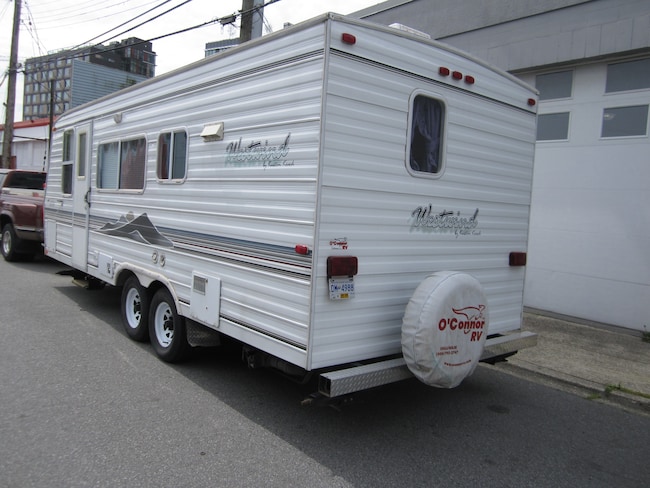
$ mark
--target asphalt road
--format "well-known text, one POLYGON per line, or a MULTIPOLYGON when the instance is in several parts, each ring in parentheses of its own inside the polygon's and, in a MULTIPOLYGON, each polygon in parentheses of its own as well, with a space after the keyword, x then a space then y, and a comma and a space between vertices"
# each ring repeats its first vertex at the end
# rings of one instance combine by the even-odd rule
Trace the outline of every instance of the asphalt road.
POLYGON ((90 291, 73 286, 69 277, 54 274, 63 267, 48 260, 13 264, 0 260, 0 435, 0 487, 349 487, 645 487, 650 479, 650 417, 640 416, 482 367, 456 390, 436 390, 412 380, 357 394, 352 402, 337 406, 299 404, 309 391, 267 370, 246 370, 233 347, 202 349, 186 364, 173 367, 158 360, 149 345, 132 342, 121 329, 118 289, 90 291))

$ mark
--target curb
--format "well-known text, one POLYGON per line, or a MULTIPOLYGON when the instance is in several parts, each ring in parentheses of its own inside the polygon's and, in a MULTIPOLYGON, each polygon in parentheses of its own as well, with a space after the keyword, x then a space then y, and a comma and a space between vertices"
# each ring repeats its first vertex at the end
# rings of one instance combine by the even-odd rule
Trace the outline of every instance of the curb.
POLYGON ((480 363, 484 367, 493 368, 504 373, 523 379, 540 383, 562 391, 566 391, 589 400, 620 407, 625 410, 639 414, 650 416, 650 398, 626 392, 612 386, 594 382, 581 378, 566 374, 562 372, 520 360, 508 359, 510 360, 492 365, 480 363))

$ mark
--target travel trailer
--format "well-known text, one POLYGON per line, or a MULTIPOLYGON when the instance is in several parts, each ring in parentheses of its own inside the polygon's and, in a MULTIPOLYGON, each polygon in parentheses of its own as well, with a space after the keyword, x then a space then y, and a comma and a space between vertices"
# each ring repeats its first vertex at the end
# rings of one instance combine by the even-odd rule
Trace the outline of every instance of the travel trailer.
POLYGON ((274 367, 294 376, 317 374, 321 394, 332 397, 414 376, 431 386, 454 387, 472 372, 478 361, 497 360, 535 343, 535 335, 520 331, 536 124, 536 92, 517 79, 459 51, 409 31, 327 14, 144 82, 65 113, 57 121, 49 165, 45 207, 45 252, 87 281, 122 287, 122 316, 126 332, 135 340, 149 340, 160 358, 171 363, 185 358, 192 346, 210 345, 227 336, 241 344, 249 365, 274 367))

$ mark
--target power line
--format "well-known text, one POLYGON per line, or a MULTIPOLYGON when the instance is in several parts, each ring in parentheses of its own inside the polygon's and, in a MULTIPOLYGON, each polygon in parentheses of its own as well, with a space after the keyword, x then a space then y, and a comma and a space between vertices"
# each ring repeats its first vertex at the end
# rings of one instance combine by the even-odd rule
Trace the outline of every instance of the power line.
MULTIPOLYGON (((143 22, 124 31, 101 42, 101 43, 108 42, 111 40, 123 35, 131 31, 163 16, 191 2, 193 0, 185 0, 184 2, 161 13, 161 14, 157 15, 150 19, 143 22)), ((131 19, 134 20, 136 19, 131 19)))
POLYGON ((36 27, 35 21, 29 4, 25 0, 25 6, 27 11, 28 17, 28 24, 21 20, 21 22, 26 28, 32 38, 36 43, 37 48, 40 53, 46 50, 45 47, 40 40, 36 27))
MULTIPOLYGON (((130 11, 142 8, 156 2, 156 0, 150 1, 144 4, 139 4, 125 8, 123 0, 114 2, 105 1, 99 5, 111 3, 101 7, 95 2, 90 1, 80 5, 59 7, 61 6, 57 1, 56 7, 48 10, 38 17, 42 25, 55 24, 53 27, 48 27, 48 29, 62 27, 61 20, 69 20, 75 18, 86 18, 92 15, 94 20, 101 20, 123 14, 130 11), (121 8, 106 15, 99 15, 102 11, 111 10, 118 6, 121 8)), ((87 22, 87 20, 83 20, 80 22, 87 22)), ((66 24, 70 26, 75 24, 66 24)))
MULTIPOLYGON (((145 40, 131 44, 131 46, 148 43, 165 38, 195 30, 218 22, 223 25, 234 22, 236 18, 248 13, 256 12, 269 5, 276 3, 281 0, 269 0, 261 6, 255 7, 245 11, 240 11, 237 13, 217 18, 192 26, 145 40)), ((112 39, 151 21, 156 19, 193 0, 186 0, 186 1, 167 11, 151 19, 121 33, 109 39, 112 39)), ((84 49, 82 53, 71 54, 70 50, 66 50, 69 55, 54 58, 56 59, 74 59, 87 56, 88 52, 84 49)), ((115 51, 123 48, 123 46, 113 46, 97 50, 92 53, 99 54, 115 51)), ((125 23, 130 22, 143 15, 167 3, 167 0, 161 4, 125 23)), ((118 28, 122 25, 109 30, 108 33, 118 28)), ((96 46, 88 46, 91 48, 96 46)), ((24 68, 21 72, 25 72, 24 68)))
MULTIPOLYGON (((224 25, 235 21, 237 17, 247 13, 256 12, 269 5, 279 2, 281 0, 269 0, 261 6, 252 8, 246 11, 240 11, 237 13, 217 18, 192 26, 145 40, 131 44, 136 45, 143 44, 180 34, 201 28, 218 22, 224 25)), ((95 51, 94 54, 100 54, 121 49, 123 47, 108 47, 95 51)), ((74 59, 86 56, 88 54, 84 52, 66 56, 63 56, 59 59, 74 59)), ((153 20, 193 0, 186 0, 185 2, 157 16, 150 20, 153 20)), ((123 32, 109 39, 113 39, 140 26, 137 26, 132 29, 123 32)))
MULTIPOLYGON (((103 36, 145 15, 159 8, 173 0, 166 0, 159 4, 131 19, 115 27, 84 42, 79 44, 71 49, 75 49, 91 42, 98 38, 103 36)), ((159 15, 163 15, 172 10, 170 10, 159 15)), ((148 22, 159 17, 155 17, 146 22, 148 22)), ((112 39, 122 34, 119 34, 110 39, 112 39)), ((182 4, 174 8, 180 7, 182 4)), ((107 42, 106 40, 101 42, 107 42)))

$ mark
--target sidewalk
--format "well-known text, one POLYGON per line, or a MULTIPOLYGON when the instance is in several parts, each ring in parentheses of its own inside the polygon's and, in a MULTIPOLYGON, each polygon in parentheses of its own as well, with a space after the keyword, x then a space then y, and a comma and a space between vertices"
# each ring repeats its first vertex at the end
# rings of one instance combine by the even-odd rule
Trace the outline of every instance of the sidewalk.
POLYGON ((535 376, 552 386, 568 388, 590 399, 615 403, 623 407, 650 415, 650 343, 643 342, 641 332, 596 324, 573 322, 540 314, 535 311, 526 311, 522 329, 538 334, 538 343, 536 347, 521 350, 506 362, 495 365, 498 369, 520 376, 535 376))

